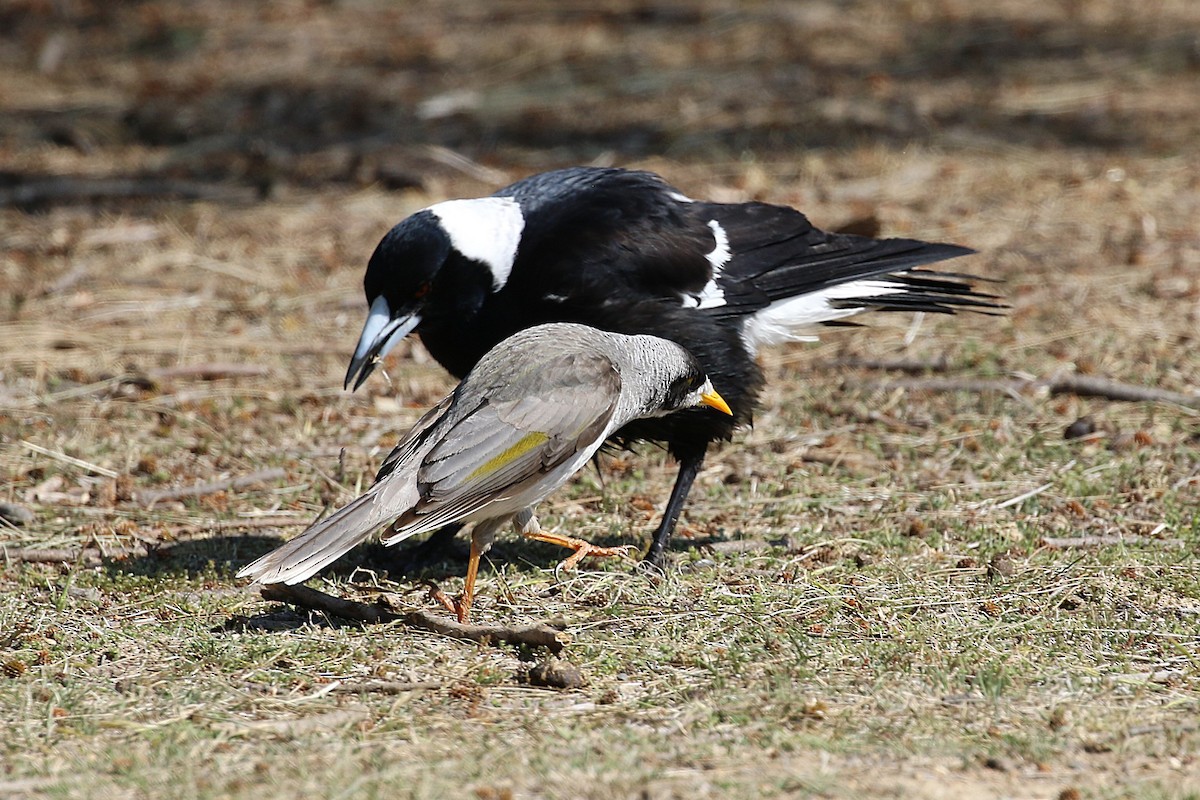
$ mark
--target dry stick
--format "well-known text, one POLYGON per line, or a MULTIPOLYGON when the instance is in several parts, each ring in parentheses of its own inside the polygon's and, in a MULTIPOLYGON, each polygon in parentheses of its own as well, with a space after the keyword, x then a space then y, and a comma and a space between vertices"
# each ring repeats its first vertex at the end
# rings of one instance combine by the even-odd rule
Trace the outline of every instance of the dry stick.
POLYGON ((362 683, 343 683, 333 691, 341 693, 373 693, 394 695, 415 691, 436 690, 447 686, 444 682, 433 681, 413 682, 387 681, 369 681, 362 683))
POLYGON ((813 366, 818 369, 827 369, 832 370, 849 368, 870 370, 891 371, 919 374, 930 372, 947 372, 950 368, 949 360, 943 357, 931 360, 897 359, 889 360, 854 358, 840 358, 827 361, 817 361, 813 366))
POLYGON ((847 381, 853 385, 886 390, 895 388, 945 392, 962 391, 982 393, 987 392, 999 392, 1016 395, 1032 390, 1045 389, 1052 395, 1071 394, 1132 402, 1165 402, 1191 408, 1200 408, 1200 396, 1151 387, 1129 384, 1101 377, 1081 375, 1059 375, 1031 380, 1021 379, 902 378, 888 381, 847 381))
POLYGON ((271 369, 264 365, 213 362, 152 369, 147 371, 147 376, 153 379, 176 378, 195 378, 203 380, 212 380, 235 377, 256 377, 267 376, 271 374, 271 369))
POLYGON ((99 550, 92 548, 88 548, 81 550, 75 550, 68 548, 2 548, 0 552, 0 559, 9 562, 38 563, 80 563, 89 566, 100 562, 99 550))
POLYGON ((327 613, 352 621, 376 624, 395 620, 399 617, 381 604, 369 604, 338 598, 308 587, 283 584, 267 584, 260 587, 260 594, 264 599, 290 603, 297 606, 327 613))
POLYGON ((161 500, 169 500, 206 495, 225 490, 241 488, 249 485, 276 480, 287 476, 283 468, 272 468, 240 476, 213 482, 197 484, 191 486, 157 491, 138 492, 136 498, 142 505, 149 506, 161 500))
POLYGON ((325 612, 345 619, 372 624, 384 622, 399 621, 410 627, 426 630, 453 638, 469 640, 483 644, 495 644, 504 643, 546 648, 557 654, 568 642, 569 638, 563 632, 542 624, 515 627, 501 626, 481 626, 464 624, 420 610, 396 613, 380 603, 370 604, 338 598, 308 587, 282 584, 271 584, 260 587, 260 593, 264 599, 290 603, 299 607, 325 612))
POLYGON ((1166 402, 1193 408, 1200 408, 1200 395, 1191 395, 1167 390, 1124 383, 1101 377, 1084 375, 1064 375, 1051 378, 1046 384, 1052 394, 1072 393, 1081 396, 1100 397, 1120 401, 1139 402, 1143 401, 1166 402))
POLYGON ((156 178, 98 178, 63 176, 38 179, 30 179, 0 190, 0 206, 28 207, 56 203, 142 197, 170 196, 187 200, 250 200, 253 196, 252 190, 243 187, 156 178))
POLYGON ((79 564, 83 566, 96 566, 102 564, 105 558, 120 558, 133 555, 144 556, 148 551, 144 548, 116 549, 104 552, 94 546, 80 549, 62 548, 0 548, 0 562, 19 563, 64 563, 79 564))
POLYGON ((58 461, 107 477, 114 478, 118 477, 119 473, 113 470, 55 451, 45 448, 28 441, 22 440, 21 444, 33 452, 46 456, 58 461))

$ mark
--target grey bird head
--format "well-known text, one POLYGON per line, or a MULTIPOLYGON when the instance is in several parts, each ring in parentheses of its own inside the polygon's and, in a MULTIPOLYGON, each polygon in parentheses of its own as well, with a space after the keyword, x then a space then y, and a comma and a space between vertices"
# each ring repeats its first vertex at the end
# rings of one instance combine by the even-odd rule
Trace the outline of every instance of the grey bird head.
POLYGON ((567 322, 524 329, 490 350, 449 396, 419 420, 388 456, 367 493, 237 574, 266 583, 297 583, 307 579, 387 523, 392 523, 387 544, 455 522, 484 522, 509 518, 541 501, 585 464, 613 431, 632 420, 702 405, 731 413, 689 352, 678 344, 652 336, 625 336, 567 322))
POLYGON ((556 330, 568 325, 611 338, 611 355, 622 378, 623 392, 627 394, 627 406, 618 410, 618 416, 626 417, 620 424, 639 418, 663 416, 679 410, 706 405, 732 416, 731 410, 714 388, 693 355, 677 343, 650 335, 625 335, 602 332, 579 325, 561 323, 538 327, 556 330))

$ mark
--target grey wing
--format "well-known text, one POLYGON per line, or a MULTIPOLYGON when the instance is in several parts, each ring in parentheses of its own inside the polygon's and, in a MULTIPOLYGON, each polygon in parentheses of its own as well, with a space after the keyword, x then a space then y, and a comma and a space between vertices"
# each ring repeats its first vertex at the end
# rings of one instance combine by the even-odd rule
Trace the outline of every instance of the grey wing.
POLYGON ((573 353, 553 358, 537 370, 509 377, 504 383, 471 387, 471 393, 481 399, 474 407, 439 431, 439 441, 428 451, 416 475, 421 500, 393 526, 407 536, 460 519, 497 500, 513 497, 569 463, 583 450, 597 448, 613 415, 620 393, 620 378, 612 362, 602 355, 573 353))
POLYGON ((382 463, 375 477, 376 484, 394 471, 396 467, 420 447, 453 402, 457 394, 457 390, 444 398, 420 418, 403 438, 394 447, 382 463))

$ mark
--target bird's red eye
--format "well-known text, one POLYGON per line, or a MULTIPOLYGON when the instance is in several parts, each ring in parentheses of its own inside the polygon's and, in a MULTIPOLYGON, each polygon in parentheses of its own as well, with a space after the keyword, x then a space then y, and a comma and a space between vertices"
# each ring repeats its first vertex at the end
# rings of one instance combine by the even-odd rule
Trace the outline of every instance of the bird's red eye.
POLYGON ((414 293, 414 297, 418 299, 422 298, 429 293, 431 286, 430 282, 426 281, 419 285, 414 293))

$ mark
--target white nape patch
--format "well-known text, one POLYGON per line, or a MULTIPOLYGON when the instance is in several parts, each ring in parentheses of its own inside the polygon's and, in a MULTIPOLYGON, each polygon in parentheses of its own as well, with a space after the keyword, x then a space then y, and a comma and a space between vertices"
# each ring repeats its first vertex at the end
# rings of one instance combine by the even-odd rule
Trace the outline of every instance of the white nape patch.
POLYGON ((792 341, 815 341, 818 337, 797 332, 799 328, 852 316, 865 310, 866 306, 834 307, 830 301, 861 297, 879 297, 906 292, 907 286, 880 280, 863 280, 843 284, 805 295, 778 301, 757 312, 745 321, 742 332, 743 340, 752 353, 760 346, 792 341))
POLYGON ((486 197, 482 198, 451 200, 436 204, 428 208, 438 219, 455 249, 464 256, 487 265, 493 274, 493 291, 498 291, 504 287, 511 273, 524 226, 524 217, 516 200, 505 197, 486 197))
POLYGON ((666 195, 671 199, 683 203, 691 203, 696 202, 691 198, 676 191, 671 191, 666 195))
POLYGON ((715 242, 714 249, 705 256, 712 268, 712 276, 698 295, 685 295, 682 299, 684 307, 700 309, 718 307, 725 305, 725 295, 718 282, 723 266, 727 264, 732 255, 725 230, 716 220, 709 220, 708 227, 712 230, 715 242))

